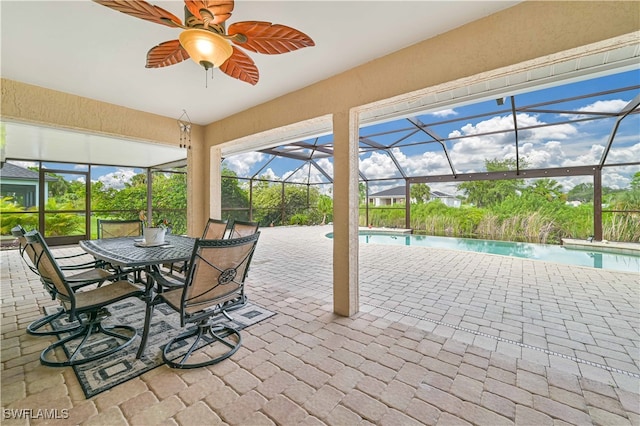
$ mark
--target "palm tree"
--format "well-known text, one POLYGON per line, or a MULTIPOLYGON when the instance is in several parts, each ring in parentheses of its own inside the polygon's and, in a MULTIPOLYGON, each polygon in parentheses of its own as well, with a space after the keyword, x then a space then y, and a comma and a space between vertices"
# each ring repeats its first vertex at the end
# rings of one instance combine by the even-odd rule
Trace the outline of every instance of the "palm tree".
POLYGON ((327 216, 332 213, 333 207, 333 202, 332 198, 326 195, 320 195, 317 205, 319 211, 323 214, 323 218, 321 224, 325 226, 327 216))
POLYGON ((544 197, 550 201, 554 199, 560 199, 564 195, 562 191, 562 185, 555 180, 547 178, 543 178, 535 181, 530 187, 531 191, 534 193, 544 197))

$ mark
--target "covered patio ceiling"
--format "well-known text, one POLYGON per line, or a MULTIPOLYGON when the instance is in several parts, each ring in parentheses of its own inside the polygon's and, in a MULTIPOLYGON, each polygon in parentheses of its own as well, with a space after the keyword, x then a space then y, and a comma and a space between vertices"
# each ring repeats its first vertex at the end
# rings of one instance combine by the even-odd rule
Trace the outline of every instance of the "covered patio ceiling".
MULTIPOLYGON (((260 20, 287 25, 303 31, 314 40, 316 46, 283 55, 250 55, 260 71, 260 81, 254 86, 231 78, 214 69, 207 80, 204 70, 191 60, 163 69, 145 69, 145 55, 150 48, 164 41, 178 38, 176 29, 127 16, 91 1, 1 1, 2 78, 176 119, 186 110, 194 124, 206 125, 333 76, 403 48, 518 4, 520 0, 467 2, 427 1, 405 2, 237 1, 229 22, 260 20), (381 22, 386 27, 402 30, 381 31, 381 22)), ((6 127, 5 158, 24 160, 66 161, 140 167, 154 166, 187 158, 185 150, 147 145, 144 141, 115 139, 105 134, 97 136, 77 133, 72 129, 52 129, 32 123, 11 123, 3 120, 6 127)), ((151 1, 180 18, 184 16, 184 0, 151 1)), ((176 126, 176 142, 180 136, 176 126)))

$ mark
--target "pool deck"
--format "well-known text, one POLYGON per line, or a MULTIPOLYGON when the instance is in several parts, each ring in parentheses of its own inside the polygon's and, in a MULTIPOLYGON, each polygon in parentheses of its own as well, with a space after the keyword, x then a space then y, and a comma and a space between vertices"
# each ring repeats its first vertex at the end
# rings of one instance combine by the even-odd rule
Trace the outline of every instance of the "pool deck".
MULTIPOLYGON (((72 370, 40 366, 37 354, 53 339, 26 335, 25 326, 38 316, 37 307, 54 305, 33 273, 27 269, 15 250, 2 251, 2 408, 7 409, 69 409, 69 419, 47 422, 51 424, 167 425, 208 424, 253 425, 569 425, 640 425, 640 275, 502 256, 414 246, 360 245, 359 290, 360 312, 349 318, 333 315, 332 240, 324 236, 333 230, 330 226, 264 228, 248 277, 247 292, 251 300, 276 311, 277 315, 243 331, 243 346, 234 356, 215 366, 191 371, 160 367, 86 400, 72 370)), ((2 425, 47 423, 3 418, 2 425)), ((78 251, 57 248, 60 255, 78 251)))
POLYGON ((575 248, 583 250, 594 250, 606 252, 629 254, 637 256, 640 256, 640 243, 620 242, 615 242, 603 240, 604 241, 592 241, 576 239, 562 239, 562 245, 568 248, 575 248))
POLYGON ((413 230, 411 229, 397 228, 375 227, 359 227, 359 232, 369 232, 381 234, 412 234, 413 230))

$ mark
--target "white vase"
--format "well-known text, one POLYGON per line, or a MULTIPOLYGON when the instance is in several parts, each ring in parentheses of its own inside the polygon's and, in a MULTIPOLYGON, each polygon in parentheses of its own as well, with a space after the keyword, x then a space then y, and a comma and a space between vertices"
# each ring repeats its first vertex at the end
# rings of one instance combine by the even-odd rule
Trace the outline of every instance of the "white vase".
POLYGON ((144 241, 146 245, 152 245, 163 244, 165 240, 165 235, 166 229, 157 227, 145 227, 143 231, 144 241))

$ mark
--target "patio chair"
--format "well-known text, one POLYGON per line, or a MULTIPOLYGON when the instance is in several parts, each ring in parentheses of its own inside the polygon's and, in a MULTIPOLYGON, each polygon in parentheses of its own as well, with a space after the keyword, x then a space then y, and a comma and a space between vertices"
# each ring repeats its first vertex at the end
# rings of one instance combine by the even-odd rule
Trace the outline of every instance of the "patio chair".
MULTIPOLYGON (((223 239, 225 235, 227 229, 227 225, 228 221, 224 220, 214 219, 210 218, 207 223, 203 232, 202 239, 210 240, 219 239, 223 239)), ((184 274, 188 268, 188 262, 185 262, 178 265, 174 264, 167 264, 162 266, 168 269, 168 273, 171 275, 175 272, 180 274, 184 274)))
MULTIPOLYGON (((92 261, 74 264, 69 264, 59 267, 63 271, 83 271, 67 277, 73 281, 72 290, 75 291, 87 285, 96 284, 100 287, 105 281, 119 278, 101 267, 105 266, 103 261, 92 261)), ((11 231, 13 236, 17 238, 19 242, 19 252, 25 263, 35 274, 40 275, 36 266, 39 253, 36 252, 36 248, 28 243, 25 236, 26 232, 22 225, 16 225, 11 231), (25 259, 25 252, 29 260, 25 259)), ((43 330, 44 327, 64 314, 64 309, 60 309, 56 312, 45 316, 39 319, 34 321, 27 326, 27 333, 33 335, 39 336, 48 335, 56 335, 76 328, 80 325, 72 324, 67 327, 56 330, 43 330)), ((89 255, 85 253, 67 256, 58 256, 55 260, 62 261, 89 255)), ((52 300, 56 298, 56 289, 45 285, 45 289, 50 293, 52 300)))
MULTIPOLYGON (((135 237, 143 235, 143 221, 138 219, 130 220, 117 220, 97 219, 97 238, 100 239, 127 237, 135 237)), ((142 282, 142 273, 145 268, 124 269, 110 264, 110 268, 118 274, 132 274, 134 282, 142 282)))
POLYGON ((208 221, 202 236, 202 239, 212 240, 215 239, 223 239, 225 235, 227 229, 228 221, 224 220, 214 219, 210 218, 208 221))
POLYGON ((99 287, 78 292, 73 291, 72 285, 85 285, 84 281, 65 276, 58 263, 51 253, 48 246, 39 232, 34 230, 25 234, 26 242, 32 246, 36 255, 36 267, 43 283, 54 291, 64 310, 70 318, 79 322, 80 326, 69 335, 53 343, 43 350, 39 358, 43 365, 57 367, 78 365, 97 360, 123 349, 133 342, 137 334, 136 329, 129 325, 120 325, 104 326, 101 321, 109 316, 107 306, 130 297, 143 297, 144 290, 128 281, 121 280, 99 287), (65 350, 54 353, 58 347, 65 350), (63 357, 61 362, 56 357, 63 357), (72 343, 79 341, 77 346, 72 343))
POLYGON ((107 238, 130 237, 142 236, 142 232, 143 222, 140 220, 115 220, 97 219, 97 239, 107 238))
POLYGON ((229 238, 233 239, 246 236, 252 235, 257 232, 259 227, 259 223, 255 222, 243 221, 234 221, 231 227, 231 230, 228 237, 229 238))
MULTIPOLYGON (((147 307, 145 329, 147 332, 155 304, 165 303, 180 314, 181 326, 185 327, 189 323, 196 325, 169 341, 163 349, 163 360, 169 367, 184 369, 201 367, 215 364, 231 356, 241 347, 242 339, 239 331, 230 326, 220 324, 220 320, 231 319, 227 311, 236 304, 243 303, 244 284, 260 232, 250 236, 236 239, 196 240, 184 287, 159 293, 147 307), (205 351, 197 351, 199 347, 210 345, 205 351)), ((157 279, 162 283, 163 277, 158 275, 157 279)))
MULTIPOLYGON (((60 266, 64 270, 82 270, 94 268, 99 268, 105 266, 105 263, 90 257, 88 253, 85 252, 76 254, 64 256, 56 256, 56 259, 67 263, 60 266), (69 263, 67 262, 72 259, 77 259, 81 261, 80 263, 69 263), (86 259, 81 259, 83 257, 86 259)), ((12 235, 18 239, 19 245, 19 253, 24 260, 24 254, 27 253, 28 257, 33 261, 31 250, 27 250, 27 245, 25 237, 26 231, 21 225, 17 225, 11 229, 12 235)), ((33 272, 37 273, 34 266, 25 260, 26 264, 33 272)))

